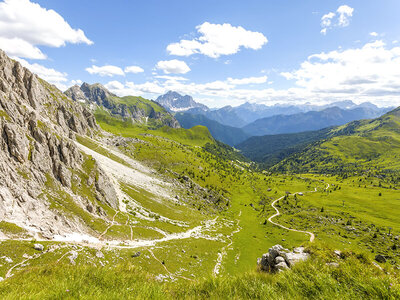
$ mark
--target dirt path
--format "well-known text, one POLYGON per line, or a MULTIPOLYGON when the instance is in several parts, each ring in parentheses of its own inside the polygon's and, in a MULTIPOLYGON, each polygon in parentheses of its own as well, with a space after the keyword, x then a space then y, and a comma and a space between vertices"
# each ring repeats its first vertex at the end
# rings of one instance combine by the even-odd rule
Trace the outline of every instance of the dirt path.
MULTIPOLYGON (((215 266, 213 270, 213 275, 214 277, 218 275, 219 274, 222 263, 223 258, 227 253, 226 249, 228 249, 233 243, 233 238, 234 234, 238 233, 242 229, 239 225, 240 221, 238 218, 237 222, 236 227, 237 225, 237 229, 231 233, 228 237, 229 243, 222 248, 220 253, 218 253, 217 261, 215 266)), ((240 211, 238 216, 240 217, 242 212, 240 211)))
MULTIPOLYGON (((282 200, 285 196, 282 196, 271 203, 271 207, 272 207, 275 209, 276 213, 268 218, 268 222, 272 223, 273 224, 289 231, 297 232, 302 233, 308 234, 310 237, 310 242, 313 242, 315 238, 315 234, 309 231, 298 230, 290 228, 287 227, 276 222, 272 221, 272 219, 280 215, 281 215, 279 211, 276 207, 275 205, 278 201, 282 200)), ((308 193, 312 193, 317 192, 317 188, 314 189, 316 190, 305 192, 308 193)), ((330 184, 328 183, 326 188, 324 189, 327 190, 328 190, 330 186, 330 184)), ((290 195, 295 195, 300 193, 298 192, 296 193, 290 195)))
POLYGON ((167 267, 166 268, 165 263, 160 261, 155 255, 151 249, 147 249, 155 260, 159 262, 170 276, 170 277, 174 278, 172 277, 177 277, 187 280, 192 281, 192 279, 179 275, 177 275, 169 271, 167 267))

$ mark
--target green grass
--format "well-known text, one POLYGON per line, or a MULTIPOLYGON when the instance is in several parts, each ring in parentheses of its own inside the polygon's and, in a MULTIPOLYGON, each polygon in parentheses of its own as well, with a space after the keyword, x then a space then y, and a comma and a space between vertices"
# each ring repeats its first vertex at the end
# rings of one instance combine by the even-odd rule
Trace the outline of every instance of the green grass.
POLYGON ((17 276, 0 283, 0 298, 5 299, 62 299, 204 299, 396 299, 400 297, 400 284, 398 275, 388 266, 386 274, 375 267, 365 258, 361 255, 349 252, 343 253, 343 259, 334 258, 330 251, 315 248, 311 248, 312 258, 306 262, 300 263, 291 270, 276 274, 263 274, 254 270, 243 274, 213 278, 209 276, 192 281, 180 280, 174 283, 169 282, 163 283, 158 282, 155 277, 144 271, 135 260, 131 259, 127 263, 97 267, 90 264, 69 265, 64 262, 33 267, 21 272, 17 276), (341 265, 337 268, 327 266, 326 262, 336 261, 341 265))
POLYGON ((95 113, 96 119, 101 128, 114 134, 133 138, 143 136, 148 134, 169 139, 185 145, 196 146, 201 146, 214 141, 207 128, 203 126, 196 126, 190 129, 177 128, 173 128, 166 126, 157 129, 147 126, 138 124, 134 125, 130 120, 124 120, 111 116, 103 110, 97 110, 95 113))
POLYGON ((340 249, 351 249, 364 252, 372 258, 377 254, 388 256, 393 263, 400 263, 400 244, 398 240, 400 236, 400 226, 398 220, 400 212, 400 197, 398 191, 385 184, 373 177, 353 177, 346 179, 327 177, 325 181, 333 184, 328 192, 322 191, 315 193, 306 194, 302 197, 297 197, 297 202, 292 196, 285 200, 281 200, 279 204, 284 215, 277 220, 291 227, 306 230, 310 230, 316 233, 316 238, 340 249))
POLYGON ((0 231, 8 235, 16 236, 20 236, 24 237, 27 233, 27 232, 25 229, 18 226, 16 224, 4 221, 1 221, 0 224, 0 231))

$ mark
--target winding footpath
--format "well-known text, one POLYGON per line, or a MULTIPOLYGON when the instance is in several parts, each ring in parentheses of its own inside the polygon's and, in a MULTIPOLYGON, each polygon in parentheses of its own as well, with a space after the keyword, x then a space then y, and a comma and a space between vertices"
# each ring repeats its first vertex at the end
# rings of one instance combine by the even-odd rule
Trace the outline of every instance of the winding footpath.
MULTIPOLYGON (((290 228, 273 221, 272 219, 273 219, 281 214, 275 205, 278 201, 282 200, 285 196, 282 196, 271 203, 271 207, 275 209, 276 213, 268 218, 268 222, 269 222, 274 225, 278 226, 289 231, 304 233, 310 236, 310 242, 313 242, 315 238, 315 234, 309 231, 298 230, 290 228)), ((317 188, 314 189, 316 190, 307 192, 305 193, 310 193, 317 192, 317 188)), ((325 191, 329 189, 330 185, 328 182, 326 189, 325 187, 325 191)), ((295 195, 300 193, 298 192, 296 193, 290 195, 295 195)))

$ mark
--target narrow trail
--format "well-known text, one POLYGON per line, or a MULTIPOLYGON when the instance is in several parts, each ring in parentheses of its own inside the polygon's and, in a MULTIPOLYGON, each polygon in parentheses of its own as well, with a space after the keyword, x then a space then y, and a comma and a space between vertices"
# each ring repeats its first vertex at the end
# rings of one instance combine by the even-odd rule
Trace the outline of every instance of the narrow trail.
MULTIPOLYGON (((276 213, 268 218, 268 222, 269 222, 274 225, 278 226, 289 231, 295 232, 304 233, 310 236, 310 242, 313 242, 315 238, 315 234, 313 232, 300 230, 289 228, 285 226, 273 221, 272 219, 282 214, 280 212, 275 205, 278 201, 282 200, 286 196, 282 196, 271 203, 271 207, 275 209, 276 213)), ((304 193, 312 193, 317 192, 317 188, 316 187, 314 191, 308 191, 304 193)), ((329 183, 328 183, 325 189, 325 191, 329 189, 330 185, 329 183)), ((290 195, 295 195, 301 193, 299 192, 295 193, 290 195)))
POLYGON ((114 215, 110 225, 106 228, 104 232, 101 234, 100 235, 98 238, 100 241, 102 238, 107 232, 111 227, 115 225, 115 218, 118 214, 121 211, 117 211, 114 215))
POLYGON ((165 263, 161 262, 155 255, 151 249, 147 249, 154 259, 159 262, 170 276, 170 277, 174 278, 172 277, 177 277, 187 280, 192 281, 192 279, 179 275, 177 275, 169 271, 167 267, 166 268, 165 263))
MULTIPOLYGON (((239 226, 240 221, 238 218, 237 222, 236 227, 237 225, 237 229, 231 233, 232 234, 228 236, 228 239, 230 242, 222 248, 220 253, 218 253, 218 256, 216 264, 213 270, 213 276, 215 277, 219 274, 223 259, 223 258, 227 253, 226 249, 228 249, 233 243, 233 238, 234 234, 238 233, 243 228, 239 226)), ((238 216, 240 217, 242 212, 243 211, 240 211, 238 216)))
MULTIPOLYGON (((46 250, 39 253, 33 254, 33 255, 18 263, 12 266, 7 272, 5 276, 5 279, 9 278, 13 276, 12 271, 19 266, 23 265, 24 264, 29 261, 36 259, 42 256, 47 253, 54 252, 55 250, 67 247, 69 246, 67 245, 56 248, 50 248, 46 250)), ((70 252, 66 252, 57 262, 63 257, 70 252)))

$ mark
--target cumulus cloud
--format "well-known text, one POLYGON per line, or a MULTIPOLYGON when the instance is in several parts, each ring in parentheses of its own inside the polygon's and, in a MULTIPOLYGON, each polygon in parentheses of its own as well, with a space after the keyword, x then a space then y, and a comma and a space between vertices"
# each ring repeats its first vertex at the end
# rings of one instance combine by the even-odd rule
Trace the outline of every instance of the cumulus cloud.
POLYGON ((125 66, 124 72, 127 73, 140 73, 144 72, 144 69, 138 66, 127 66, 126 68, 125 66))
POLYGON ((378 33, 376 32, 370 32, 369 35, 373 37, 377 37, 378 35, 378 33))
POLYGON ((321 19, 321 26, 324 27, 330 27, 332 23, 332 19, 336 16, 336 14, 332 12, 328 12, 330 13, 323 15, 323 17, 321 19))
POLYGON ((21 64, 23 66, 27 68, 32 72, 36 74, 41 78, 55 85, 61 90, 65 91, 67 87, 64 83, 68 81, 67 78, 67 73, 61 72, 58 71, 52 68, 48 68, 42 65, 35 63, 31 64, 25 60, 20 58, 16 58, 21 64))
POLYGON ((240 78, 230 78, 201 83, 190 82, 186 77, 166 75, 155 75, 153 80, 138 84, 131 82, 117 82, 113 81, 106 85, 113 92, 119 95, 139 95, 155 99, 160 94, 173 90, 183 94, 190 94, 199 102, 215 107, 220 107, 226 105, 238 105, 248 101, 270 105, 278 103, 296 103, 300 104, 306 101, 315 104, 321 104, 350 99, 357 103, 369 101, 379 105, 400 105, 400 54, 400 47, 389 47, 381 41, 376 41, 356 48, 342 49, 326 52, 318 53, 311 55, 293 71, 280 74, 293 82, 288 89, 275 89, 267 80, 267 76, 240 78), (252 84, 260 84, 255 86, 245 86, 252 84))
POLYGON ((178 60, 174 59, 174 60, 163 61, 159 61, 156 66, 157 69, 161 70, 166 74, 172 74, 170 73, 179 74, 185 74, 189 72, 190 70, 189 66, 183 61, 178 60))
POLYGON ((133 95, 137 96, 150 95, 161 94, 166 92, 167 90, 156 82, 146 82, 141 84, 137 84, 128 81, 124 83, 124 84, 118 81, 111 81, 104 85, 108 89, 112 92, 120 96, 124 96, 133 95))
POLYGON ((300 68, 294 71, 281 73, 286 79, 295 80, 296 85, 315 95, 322 95, 337 94, 335 97, 343 96, 344 98, 361 99, 365 101, 378 101, 382 103, 389 103, 391 100, 385 96, 389 95, 400 94, 400 90, 390 85, 395 82, 400 82, 400 70, 398 67, 400 63, 400 47, 388 48, 383 41, 377 41, 365 44, 362 48, 357 48, 337 51, 325 52, 309 56, 308 59, 301 64, 300 68), (372 94, 376 98, 368 99, 372 94))
POLYGON ((80 85, 84 82, 82 80, 78 79, 76 80, 71 80, 71 84, 74 85, 80 85))
POLYGON ((99 67, 100 66, 93 65, 92 66, 85 69, 88 72, 93 75, 94 74, 99 75, 103 77, 107 76, 112 77, 117 75, 118 76, 124 76, 125 74, 123 70, 119 67, 111 65, 107 65, 99 67))
POLYGON ((341 5, 343 6, 339 6, 336 12, 331 12, 328 13, 323 15, 321 19, 321 34, 326 35, 328 29, 329 29, 333 27, 345 27, 349 25, 351 17, 353 16, 354 8, 351 7, 347 5, 341 5))
POLYGON ((198 53, 214 58, 218 58, 222 55, 230 55, 239 52, 242 47, 249 49, 258 50, 269 41, 267 39, 262 33, 247 30, 240 26, 236 27, 228 23, 220 24, 213 24, 206 22, 197 26, 196 29, 200 36, 192 40, 186 40, 184 39, 179 42, 170 44, 167 47, 168 54, 182 56, 189 56, 198 53))
POLYGON ((267 81, 267 76, 263 76, 259 77, 251 77, 238 79, 228 78, 227 81, 235 85, 239 85, 254 84, 259 84, 266 83, 267 81))
POLYGON ((35 3, 25 0, 6 0, 0 3, 0 48, 4 49, 8 55, 33 59, 45 59, 46 57, 38 47, 39 46, 60 47, 66 45, 66 43, 84 43, 90 45, 94 43, 86 37, 84 32, 80 29, 74 29, 65 21, 63 17, 53 10, 48 10, 35 3))
POLYGON ((352 17, 354 10, 353 8, 347 5, 342 5, 337 9, 338 17, 338 26, 345 27, 349 25, 350 19, 352 17))

